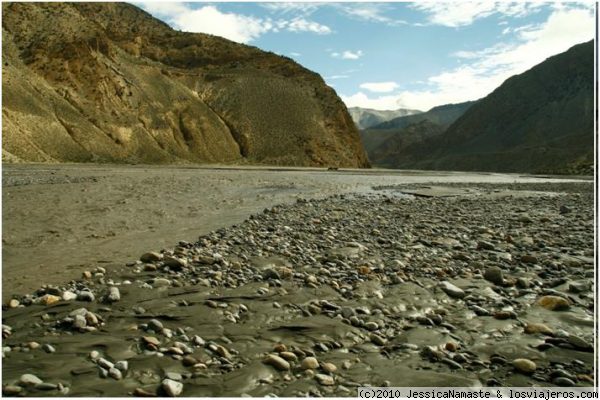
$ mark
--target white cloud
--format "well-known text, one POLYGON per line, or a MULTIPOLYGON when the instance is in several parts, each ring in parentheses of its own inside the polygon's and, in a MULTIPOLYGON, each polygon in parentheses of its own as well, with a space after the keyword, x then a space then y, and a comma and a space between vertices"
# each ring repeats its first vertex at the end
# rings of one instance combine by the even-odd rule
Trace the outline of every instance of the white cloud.
POLYGON ((486 96, 511 76, 522 73, 551 56, 564 52, 574 45, 590 40, 594 37, 595 20, 592 8, 564 7, 554 11, 545 22, 537 26, 524 26, 525 29, 516 29, 517 42, 501 43, 491 47, 477 51, 463 51, 452 54, 469 62, 456 68, 429 77, 423 89, 403 91, 388 95, 371 98, 361 92, 348 96, 341 96, 347 105, 380 109, 410 108, 426 110, 437 105, 474 100, 486 96))
POLYGON ((344 79, 349 78, 349 75, 333 75, 331 76, 325 77, 325 80, 333 80, 344 79))
POLYGON ((335 8, 343 14, 351 18, 364 21, 380 23, 384 23, 388 25, 397 25, 406 24, 407 22, 403 20, 396 20, 387 15, 390 10, 390 5, 385 3, 372 3, 353 2, 349 3, 332 3, 331 6, 335 8))
POLYGON ((273 28, 271 22, 257 18, 231 13, 225 13, 220 11, 214 6, 203 6, 203 7, 176 15, 170 20, 178 29, 189 32, 202 32, 224 37, 231 40, 242 43, 247 43, 267 32, 273 28))
POLYGON ((324 4, 320 3, 304 2, 266 2, 264 3, 259 3, 262 7, 272 12, 281 14, 285 15, 286 14, 292 13, 296 15, 300 15, 307 16, 311 14, 324 4))
POLYGON ((311 32, 322 35, 324 34, 328 34, 332 32, 330 28, 326 26, 313 21, 306 20, 305 18, 293 18, 287 25, 287 30, 294 32, 311 32))
POLYGON ((427 14, 429 24, 441 25, 449 27, 458 27, 472 24, 475 20, 488 17, 494 14, 499 14, 514 17, 522 17, 538 11, 540 7, 546 5, 542 2, 510 2, 502 1, 498 2, 486 1, 453 2, 445 1, 443 2, 426 2, 414 3, 411 7, 427 14))
POLYGON ((162 17, 166 17, 170 18, 174 16, 188 11, 188 7, 184 3, 176 2, 145 2, 141 3, 133 3, 143 8, 147 12, 155 16, 162 17))
POLYGON ((387 82, 369 82, 360 84, 359 87, 376 93, 388 93, 393 91, 398 88, 399 85, 396 82, 391 81, 387 82))
POLYGON ((289 55, 295 57, 300 57, 301 55, 301 53, 294 52, 290 52, 289 55))
POLYGON ((402 107, 398 95, 392 95, 380 96, 375 98, 371 98, 363 92, 358 92, 353 95, 349 96, 340 95, 341 99, 343 100, 347 107, 355 107, 368 108, 380 110, 394 110, 402 107))
POLYGON ((322 35, 333 33, 329 27, 302 17, 295 17, 291 19, 283 19, 273 20, 269 18, 261 18, 240 14, 223 12, 213 5, 205 5, 195 9, 190 7, 185 3, 172 3, 144 2, 137 4, 148 12, 161 18, 175 28, 184 31, 206 33, 223 37, 241 43, 248 43, 268 32, 279 32, 283 30, 291 32, 308 32, 322 35))
POLYGON ((347 50, 341 53, 337 52, 331 52, 330 55, 334 58, 339 58, 349 60, 356 60, 363 56, 364 54, 362 50, 355 51, 355 52, 347 50))

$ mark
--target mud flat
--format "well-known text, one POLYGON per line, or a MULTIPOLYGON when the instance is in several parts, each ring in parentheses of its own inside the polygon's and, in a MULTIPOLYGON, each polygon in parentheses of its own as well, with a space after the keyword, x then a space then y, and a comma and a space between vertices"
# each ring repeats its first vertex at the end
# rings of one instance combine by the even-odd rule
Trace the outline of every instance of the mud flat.
MULTIPOLYGON (((382 179, 375 174, 330 179, 342 194, 330 195, 310 173, 306 180, 315 182, 313 199, 303 197, 309 190, 289 196, 287 201, 189 241, 182 240, 165 249, 149 247, 121 265, 89 265, 83 276, 60 284, 44 285, 31 294, 11 295, 3 314, 3 391, 5 395, 68 396, 266 396, 355 396, 357 386, 529 386, 534 385, 591 386, 594 378, 594 274, 593 183, 515 183, 504 175, 507 183, 446 183, 422 184, 393 182, 406 176, 382 179), (427 197, 405 194, 429 189, 427 197)), ((245 183, 253 176, 233 171, 209 172, 212 177, 222 174, 245 183)), ((278 181, 261 171, 259 179, 278 181)), ((283 175, 289 184, 303 179, 283 175)))

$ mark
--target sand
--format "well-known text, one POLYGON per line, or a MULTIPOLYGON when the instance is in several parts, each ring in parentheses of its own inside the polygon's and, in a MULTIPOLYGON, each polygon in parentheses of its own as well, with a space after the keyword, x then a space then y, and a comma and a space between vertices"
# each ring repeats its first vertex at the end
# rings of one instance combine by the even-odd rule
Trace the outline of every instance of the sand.
POLYGON ((79 278, 84 271, 100 266, 109 269, 137 259, 146 251, 173 247, 179 240, 194 241, 200 236, 214 230, 240 223, 250 215, 276 204, 293 202, 298 198, 321 198, 335 193, 368 192, 373 186, 406 183, 488 182, 539 182, 553 180, 549 178, 507 174, 369 170, 351 170, 329 171, 322 169, 299 168, 164 166, 69 164, 57 165, 40 164, 34 165, 7 164, 3 166, 2 221, 3 302, 12 295, 33 292, 43 283, 55 284, 79 278))

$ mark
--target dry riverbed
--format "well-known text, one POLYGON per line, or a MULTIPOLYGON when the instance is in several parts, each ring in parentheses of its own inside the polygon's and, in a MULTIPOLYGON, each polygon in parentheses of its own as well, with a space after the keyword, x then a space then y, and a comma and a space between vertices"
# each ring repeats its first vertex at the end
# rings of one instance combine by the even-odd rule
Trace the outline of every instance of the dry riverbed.
POLYGON ((3 167, 3 391, 5 395, 95 396, 158 395, 205 396, 320 396, 355 396, 356 386, 591 385, 593 377, 594 298, 593 183, 546 182, 542 179, 510 175, 248 170, 186 168, 74 166, 3 167))

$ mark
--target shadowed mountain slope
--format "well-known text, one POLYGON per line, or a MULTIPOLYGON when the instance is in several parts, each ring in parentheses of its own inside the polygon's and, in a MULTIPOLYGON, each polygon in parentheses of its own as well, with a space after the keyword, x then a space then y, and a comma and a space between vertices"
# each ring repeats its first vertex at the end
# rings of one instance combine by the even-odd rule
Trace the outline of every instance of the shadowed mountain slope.
POLYGON ((522 74, 511 77, 492 93, 472 106, 442 134, 411 145, 396 155, 395 167, 425 169, 549 173, 593 173, 594 117, 594 45, 591 41, 573 47, 564 53, 551 57, 522 74))
POLYGON ((442 133, 458 118, 476 102, 470 101, 462 103, 437 106, 426 112, 414 115, 399 117, 377 125, 369 129, 361 130, 360 134, 369 158, 374 165, 382 167, 394 167, 398 154, 402 154, 406 146, 410 145, 442 133))
POLYGON ((3 3, 3 161, 63 162, 128 162, 161 163, 186 162, 261 163, 278 165, 367 167, 368 163, 357 130, 344 105, 335 92, 325 84, 321 77, 289 59, 210 35, 178 32, 134 6, 122 3, 3 3))

